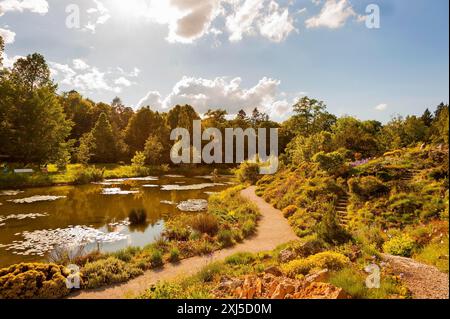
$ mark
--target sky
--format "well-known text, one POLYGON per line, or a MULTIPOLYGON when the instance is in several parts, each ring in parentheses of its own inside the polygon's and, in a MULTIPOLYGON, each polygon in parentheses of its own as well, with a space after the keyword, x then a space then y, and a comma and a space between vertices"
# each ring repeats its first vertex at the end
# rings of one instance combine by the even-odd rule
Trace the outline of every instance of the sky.
POLYGON ((37 52, 44 55, 61 92, 74 89, 97 102, 110 102, 118 95, 126 105, 136 108, 147 105, 158 111, 165 111, 177 104, 192 104, 200 114, 210 109, 222 108, 233 114, 242 109, 250 112, 255 106, 271 115, 272 119, 281 121, 290 115, 294 103, 304 95, 325 101, 329 111, 339 116, 348 115, 385 122, 395 115, 421 114, 427 108, 434 109, 437 104, 449 101, 449 0, 170 0, 0 0, 0 34, 6 41, 5 66, 10 67, 16 59, 37 52), (374 19, 379 10, 379 25, 374 19))

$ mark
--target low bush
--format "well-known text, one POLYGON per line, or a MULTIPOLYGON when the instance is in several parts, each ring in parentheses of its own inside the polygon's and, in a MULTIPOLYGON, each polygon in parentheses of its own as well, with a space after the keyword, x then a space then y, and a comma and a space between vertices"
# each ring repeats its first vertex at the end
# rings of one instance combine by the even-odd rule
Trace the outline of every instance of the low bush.
POLYGON ((284 217, 287 218, 291 217, 293 215, 297 212, 298 208, 296 205, 290 205, 286 207, 282 210, 284 217))
POLYGON ((77 185, 82 185, 87 184, 93 182, 98 182, 102 180, 103 178, 103 171, 94 167, 83 167, 75 173, 73 183, 77 185))
POLYGON ((220 243, 221 243, 222 247, 229 247, 233 245, 234 244, 233 239, 233 235, 231 231, 226 229, 219 231, 217 238, 220 243))
POLYGON ((246 220, 242 226, 242 233, 244 237, 246 237, 250 236, 254 234, 256 230, 256 223, 252 220, 246 220))
POLYGON ((213 215, 208 213, 202 213, 192 217, 189 223, 192 228, 200 233, 205 234, 212 236, 216 235, 219 229, 219 226, 217 218, 213 215))
POLYGON ((106 259, 102 259, 91 263, 87 263, 81 270, 83 281, 83 287, 88 288, 95 288, 107 285, 124 282, 139 275, 143 274, 142 270, 135 266, 127 263, 115 257, 110 257, 106 259))
POLYGON ((173 263, 175 263, 179 261, 180 259, 180 252, 178 248, 174 247, 170 249, 169 256, 168 260, 173 263))
POLYGON ((307 275, 310 271, 315 270, 320 270, 324 269, 333 270, 339 270, 350 263, 350 259, 342 254, 330 251, 326 251, 308 257, 304 259, 297 259, 290 262, 286 264, 282 265, 282 269, 285 274, 291 277, 294 277, 298 275, 307 275))
POLYGON ((246 183, 255 184, 258 180, 260 177, 260 164, 256 163, 248 162, 246 161, 241 164, 239 168, 235 171, 235 175, 239 182, 244 184, 246 183))
POLYGON ((382 181, 375 177, 371 176, 367 176, 365 177, 357 177, 349 179, 348 182, 349 189, 351 194, 353 194, 362 199, 369 199, 377 197, 387 193, 389 189, 382 181))
POLYGON ((231 265, 246 265, 250 264, 256 260, 255 256, 253 254, 249 253, 241 252, 228 257, 225 259, 225 263, 231 265))
POLYGON ((66 286, 66 278, 70 273, 65 267, 54 264, 23 263, 0 269, 0 299, 46 299, 61 298, 67 295, 70 291, 66 286))
POLYGON ((403 234, 396 236, 389 240, 384 243, 383 248, 384 252, 397 256, 410 257, 415 247, 415 241, 407 235, 406 234, 403 234))

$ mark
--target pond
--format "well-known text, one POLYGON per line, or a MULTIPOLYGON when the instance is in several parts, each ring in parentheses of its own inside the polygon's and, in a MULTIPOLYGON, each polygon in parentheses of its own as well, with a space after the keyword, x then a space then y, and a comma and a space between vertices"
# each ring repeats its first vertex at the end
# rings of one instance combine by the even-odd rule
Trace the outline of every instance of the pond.
POLYGON ((158 239, 164 229, 164 220, 183 211, 192 213, 205 208, 205 201, 211 194, 225 189, 231 185, 231 177, 222 177, 213 181, 210 176, 194 176, 164 175, 139 178, 106 180, 100 183, 78 186, 62 186, 16 190, 0 190, 0 267, 22 262, 48 261, 50 255, 61 247, 83 247, 86 252, 97 248, 103 252, 113 252, 129 246, 137 246, 142 247, 158 239), (130 225, 129 216, 132 211, 138 212, 145 211, 147 220, 137 226, 130 225))

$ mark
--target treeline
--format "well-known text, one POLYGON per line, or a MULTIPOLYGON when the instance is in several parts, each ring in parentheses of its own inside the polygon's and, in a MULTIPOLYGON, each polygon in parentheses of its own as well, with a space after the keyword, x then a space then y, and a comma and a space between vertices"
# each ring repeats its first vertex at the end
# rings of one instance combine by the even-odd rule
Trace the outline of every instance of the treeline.
MULTIPOLYGON (((2 68, 0 59, 0 157, 9 162, 41 164, 55 163, 62 167, 71 162, 82 163, 105 163, 130 162, 137 154, 148 165, 170 163, 170 150, 173 144, 170 138, 171 129, 180 127, 192 130, 193 121, 201 118, 191 105, 176 106, 167 113, 159 113, 146 106, 136 111, 124 105, 118 97, 111 104, 97 103, 73 91, 57 95, 57 85, 52 81, 49 68, 43 56, 35 53, 17 61, 11 69, 2 68)), ((233 119, 229 118, 226 111, 221 109, 208 111, 202 118, 202 128, 215 127, 224 132, 225 128, 279 128, 279 148, 286 161, 299 162, 321 151, 327 153, 341 148, 353 153, 359 153, 363 156, 374 156, 388 150, 422 142, 448 143, 448 105, 440 104, 434 114, 428 110, 420 117, 412 116, 395 118, 386 125, 376 121, 363 121, 350 117, 338 118, 327 111, 324 102, 304 97, 294 105, 294 115, 281 124, 270 121, 269 116, 255 108, 251 115, 241 110, 233 119)), ((3 50, 3 42, 0 37, 0 57, 3 50)))

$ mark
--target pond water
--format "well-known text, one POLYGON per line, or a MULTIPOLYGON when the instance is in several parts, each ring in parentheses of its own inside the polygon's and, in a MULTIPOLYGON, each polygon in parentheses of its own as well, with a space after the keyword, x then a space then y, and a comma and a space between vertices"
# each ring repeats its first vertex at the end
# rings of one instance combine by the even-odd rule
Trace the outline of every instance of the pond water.
POLYGON ((142 178, 106 180, 100 183, 80 186, 64 186, 0 191, 0 268, 16 263, 25 262, 47 261, 55 248, 68 246, 77 247, 82 246, 86 250, 99 249, 104 252, 113 252, 129 246, 144 246, 157 240, 164 229, 164 221, 183 210, 191 213, 206 208, 201 204, 213 193, 226 189, 230 184, 230 177, 222 177, 213 182, 209 176, 198 176, 190 177, 175 175, 165 175, 142 178), (133 210, 137 212, 144 210, 146 214, 146 222, 137 226, 130 225, 128 217, 133 210))

